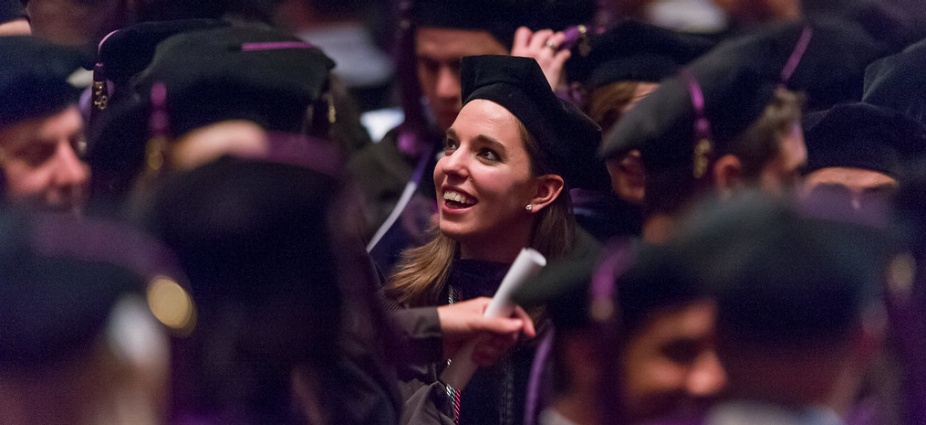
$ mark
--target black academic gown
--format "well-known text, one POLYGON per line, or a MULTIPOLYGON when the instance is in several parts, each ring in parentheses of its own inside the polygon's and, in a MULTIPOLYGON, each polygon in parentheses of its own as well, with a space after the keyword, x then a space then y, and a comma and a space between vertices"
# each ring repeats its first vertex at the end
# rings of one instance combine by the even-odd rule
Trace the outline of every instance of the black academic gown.
POLYGON ((381 142, 366 147, 351 159, 348 166, 353 182, 359 190, 363 199, 366 223, 363 235, 365 242, 369 242, 394 210, 409 182, 414 180, 418 186, 409 202, 402 207, 400 216, 372 249, 368 249, 380 272, 387 276, 391 274, 403 250, 424 244, 430 237, 427 231, 437 210, 436 191, 433 181, 433 171, 436 163, 437 143, 428 146, 415 158, 401 151, 398 146, 399 130, 395 129, 388 133, 381 142))
MULTIPOLYGON (((403 368, 401 375, 403 381, 401 385, 406 402, 401 422, 407 424, 522 424, 525 394, 534 352, 533 344, 525 343, 516 346, 493 367, 478 370, 460 396, 459 402, 460 410, 458 423, 454 407, 454 400, 438 378, 446 365, 446 360, 438 357, 428 362, 403 368)), ((460 301, 483 296, 492 297, 511 264, 469 260, 454 260, 448 279, 448 287, 442 298, 444 305, 450 297, 450 291, 455 291, 460 301)), ((418 318, 418 324, 427 323, 425 316, 436 309, 432 308, 411 309, 418 318)), ((429 329, 426 325, 417 329, 429 329)))

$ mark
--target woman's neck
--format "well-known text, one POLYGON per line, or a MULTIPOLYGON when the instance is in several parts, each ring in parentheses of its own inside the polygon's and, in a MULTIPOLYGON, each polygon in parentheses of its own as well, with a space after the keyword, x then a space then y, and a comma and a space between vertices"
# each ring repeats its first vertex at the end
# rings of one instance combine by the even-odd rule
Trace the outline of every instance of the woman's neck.
POLYGON ((469 259, 489 261, 504 263, 513 263, 516 258, 522 249, 530 246, 532 226, 523 226, 522 229, 513 228, 508 230, 503 234, 494 234, 486 238, 471 239, 460 242, 459 251, 461 259, 469 259))
MULTIPOLYGON (((507 246, 498 245, 468 246, 461 242, 460 247, 460 259, 468 259, 488 261, 503 263, 513 263, 522 248, 528 245, 522 244, 507 246)), ((483 245, 481 244, 473 244, 476 245, 483 245)))

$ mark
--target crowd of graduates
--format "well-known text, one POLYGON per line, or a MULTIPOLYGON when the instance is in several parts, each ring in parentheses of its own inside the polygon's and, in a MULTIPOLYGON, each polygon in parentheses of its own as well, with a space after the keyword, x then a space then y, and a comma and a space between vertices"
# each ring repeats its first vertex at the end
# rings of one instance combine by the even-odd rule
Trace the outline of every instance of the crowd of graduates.
POLYGON ((926 423, 926 13, 907 0, 700 1, 482 0, 0 0, 0 424, 495 424, 916 425, 926 423), (539 271, 526 273, 522 260, 532 255, 539 271))

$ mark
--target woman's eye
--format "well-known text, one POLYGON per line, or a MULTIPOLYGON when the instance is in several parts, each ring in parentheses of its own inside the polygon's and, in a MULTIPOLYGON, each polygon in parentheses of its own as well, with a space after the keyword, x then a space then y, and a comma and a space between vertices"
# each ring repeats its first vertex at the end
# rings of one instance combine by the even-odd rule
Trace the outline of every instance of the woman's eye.
POLYGON ((448 153, 453 151, 457 149, 458 145, 456 141, 451 139, 445 139, 444 144, 444 149, 445 153, 448 153))
POLYGON ((489 149, 483 149, 479 154, 488 160, 493 161, 499 161, 500 159, 499 155, 494 151, 489 149))

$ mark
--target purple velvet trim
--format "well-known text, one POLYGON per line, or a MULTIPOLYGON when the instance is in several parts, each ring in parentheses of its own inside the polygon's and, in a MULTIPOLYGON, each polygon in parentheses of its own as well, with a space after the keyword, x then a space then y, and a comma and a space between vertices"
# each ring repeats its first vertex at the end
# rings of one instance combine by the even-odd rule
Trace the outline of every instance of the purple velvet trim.
POLYGON ((422 152, 423 143, 419 143, 419 136, 414 132, 400 127, 397 134, 396 145, 399 151, 413 158, 419 157, 422 152))
POLYGON ((569 27, 563 30, 564 38, 559 49, 568 50, 573 49, 574 45, 585 37, 591 37, 599 35, 605 31, 605 28, 596 26, 577 25, 569 27))
POLYGON ((169 126, 169 117, 166 108, 166 101, 167 93, 165 84, 161 82, 156 82, 151 89, 151 105, 152 109, 149 121, 149 131, 152 138, 157 137, 167 137, 169 126))
POLYGON ((413 173, 412 180, 420 184, 423 177, 433 155, 433 150, 427 150, 424 155, 420 158, 413 173))
POLYGON ((112 31, 102 38, 100 42, 98 44, 98 57, 99 59, 99 54, 101 50, 103 45, 109 38, 121 30, 118 29, 113 31, 112 31))
POLYGON ((237 155, 249 159, 256 159, 285 164, 300 166, 331 176, 339 176, 343 168, 343 161, 341 153, 337 146, 330 142, 302 135, 277 132, 272 132, 268 134, 268 148, 264 153, 256 155, 237 155))
POLYGON ((805 25, 799 38, 784 68, 782 69, 780 79, 781 84, 786 84, 790 79, 794 71, 799 64, 807 49, 811 40, 813 32, 811 25, 805 25))
POLYGON ((611 196, 609 192, 579 188, 573 188, 569 190, 570 198, 574 209, 589 205, 595 205, 610 200, 611 196))
POLYGON ((148 281, 159 275, 166 275, 180 282, 183 276, 177 260, 170 250, 153 237, 121 224, 88 218, 79 218, 64 214, 38 214, 34 217, 31 244, 34 251, 40 255, 70 258, 90 262, 102 262, 116 265, 134 272, 148 281))
POLYGON ((688 69, 682 69, 679 74, 686 82, 688 91, 689 91, 695 116, 695 142, 705 139, 711 141, 710 123, 706 116, 705 103, 703 92, 700 85, 694 75, 688 69))
POLYGON ((86 122, 90 120, 90 116, 94 113, 91 109, 96 108, 92 106, 93 91, 93 87, 91 86, 84 89, 81 93, 78 102, 78 107, 86 122))
POLYGON ((315 45, 306 42, 298 41, 282 41, 278 42, 251 42, 242 44, 241 50, 245 52, 256 51, 264 51, 290 49, 316 49, 315 45))
POLYGON ((540 394, 544 369, 550 356, 554 339, 555 330, 552 326, 541 341, 536 351, 531 368, 526 395, 524 425, 534 425, 539 412, 540 394))
POLYGON ((635 258, 632 244, 623 241, 614 244, 609 247, 605 256, 599 264, 592 277, 590 289, 590 306, 603 305, 606 303, 611 304, 615 317, 618 313, 614 295, 616 291, 616 278, 625 272, 633 262, 635 258))

